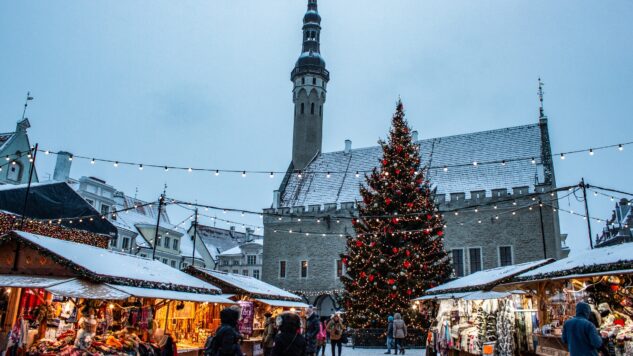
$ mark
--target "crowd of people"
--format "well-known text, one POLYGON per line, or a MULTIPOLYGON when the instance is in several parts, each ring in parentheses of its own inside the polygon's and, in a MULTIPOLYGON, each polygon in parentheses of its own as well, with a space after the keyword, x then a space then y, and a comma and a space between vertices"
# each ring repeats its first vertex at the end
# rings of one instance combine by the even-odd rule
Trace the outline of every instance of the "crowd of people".
MULTIPOLYGON (((340 356, 342 352, 342 345, 347 343, 346 327, 339 312, 328 319, 322 320, 314 308, 310 307, 306 311, 304 320, 297 313, 288 311, 280 314, 274 319, 271 313, 264 314, 266 318, 262 338, 262 346, 265 356, 325 356, 327 341, 330 340, 332 356, 340 356)), ((239 345, 241 336, 238 330, 239 312, 233 308, 227 308, 220 313, 221 325, 213 336, 208 339, 205 346, 205 356, 243 356, 239 345)))

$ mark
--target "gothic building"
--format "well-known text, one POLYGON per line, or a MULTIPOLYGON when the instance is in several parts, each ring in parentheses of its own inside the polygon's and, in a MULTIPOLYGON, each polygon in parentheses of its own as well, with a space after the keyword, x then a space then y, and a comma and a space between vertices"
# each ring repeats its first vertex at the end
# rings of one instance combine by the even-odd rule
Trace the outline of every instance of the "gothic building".
MULTIPOLYGON (((461 135, 420 140, 413 138, 421 146, 422 164, 428 167, 427 176, 436 190, 435 199, 446 223, 445 246, 451 257, 456 277, 485 269, 547 258, 564 258, 568 252, 561 244, 556 195, 550 192, 556 185, 546 116, 541 109, 537 123, 461 135), (493 164, 477 164, 477 162, 497 162, 493 164)), ((364 182, 363 174, 378 165, 382 152, 380 146, 352 149, 351 141, 346 141, 344 151, 322 153, 322 129, 326 87, 330 77, 320 52, 321 19, 318 13, 316 0, 308 0, 308 10, 304 16, 302 52, 292 72, 294 112, 292 160, 279 189, 274 192, 272 207, 264 209, 264 254, 262 276, 263 281, 305 296, 308 301, 318 306, 322 315, 328 315, 339 308, 338 301, 342 287, 340 280, 346 274, 340 256, 345 250, 346 236, 354 236, 350 218, 357 215, 357 205, 360 200, 359 188, 364 182)))

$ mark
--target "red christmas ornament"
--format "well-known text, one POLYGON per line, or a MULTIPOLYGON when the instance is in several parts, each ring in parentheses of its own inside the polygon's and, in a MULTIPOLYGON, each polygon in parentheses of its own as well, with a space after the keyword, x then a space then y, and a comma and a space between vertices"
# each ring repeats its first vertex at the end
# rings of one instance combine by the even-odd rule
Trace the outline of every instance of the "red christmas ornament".
POLYGON ((443 233, 444 234, 442 230, 441 230, 437 232, 437 235, 441 237, 442 235, 443 237, 443 233))
POLYGON ((394 218, 396 217, 392 218, 392 222, 393 224, 397 224, 398 222, 398 218, 394 218))
POLYGON ((371 273, 369 276, 369 280, 371 283, 372 281, 373 283, 374 277, 371 273))
POLYGON ((617 292, 620 288, 620 286, 615 284, 612 284, 610 287, 610 288, 613 292, 617 292))
POLYGON ((347 265, 348 260, 346 259, 348 258, 343 258, 342 261, 343 264, 347 265))
POLYGON ((403 265, 404 267, 408 269, 409 268, 411 267, 411 264, 408 260, 404 262, 403 265))
POLYGON ((352 225, 356 225, 357 221, 356 219, 352 219, 352 225))
POLYGON ((391 293, 389 294, 390 298, 395 299, 397 295, 395 293, 391 293))
POLYGON ((377 242, 373 241, 370 243, 370 247, 374 247, 376 243, 377 242))
POLYGON ((359 247, 361 247, 363 245, 362 241, 358 240, 356 242, 356 246, 359 247))
POLYGON ((384 158, 382 162, 383 166, 386 166, 388 163, 389 162, 385 159, 384 158))
POLYGON ((387 281, 389 285, 393 285, 395 282, 395 280, 390 278, 391 279, 387 279, 389 280, 387 281))
POLYGON ((406 207, 412 208, 414 204, 411 202, 410 202, 406 204, 408 206, 406 207))
POLYGON ((432 215, 431 214, 427 214, 426 216, 427 220, 431 220, 432 219, 432 215))
POLYGON ((399 145, 394 148, 396 148, 396 152, 399 153, 401 153, 403 149, 403 147, 399 145))
POLYGON ((388 206, 390 204, 392 200, 390 198, 386 198, 385 201, 385 202, 388 206))
POLYGON ((405 253, 408 258, 410 255, 410 251, 408 250, 406 250, 405 253))
POLYGON ((410 289, 407 290, 407 295, 411 295, 412 294, 412 290, 410 289))
POLYGON ((366 277, 366 273, 364 271, 360 273, 360 278, 365 278, 366 277))
POLYGON ((392 250, 392 251, 395 255, 396 252, 397 254, 399 250, 398 249, 398 248, 394 247, 392 250))
POLYGON ((401 171, 400 169, 396 169, 395 171, 396 175, 399 175, 401 171))
POLYGON ((418 185, 422 184, 422 179, 420 178, 421 179, 417 179, 416 182, 418 185))

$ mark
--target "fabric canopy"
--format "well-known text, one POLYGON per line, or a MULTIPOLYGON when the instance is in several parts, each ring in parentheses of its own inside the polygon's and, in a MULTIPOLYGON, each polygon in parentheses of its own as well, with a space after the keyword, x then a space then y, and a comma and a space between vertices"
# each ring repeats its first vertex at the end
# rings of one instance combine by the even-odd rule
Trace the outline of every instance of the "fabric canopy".
POLYGON ((108 286, 132 296, 143 298, 149 298, 173 300, 199 302, 206 302, 226 304, 235 304, 235 302, 226 298, 221 295, 184 292, 167 290, 143 288, 127 286, 108 284, 108 286))
POLYGON ((263 299, 255 299, 258 301, 267 304, 271 306, 281 307, 296 308, 308 308, 309 306, 308 304, 300 302, 292 301, 277 300, 263 299))

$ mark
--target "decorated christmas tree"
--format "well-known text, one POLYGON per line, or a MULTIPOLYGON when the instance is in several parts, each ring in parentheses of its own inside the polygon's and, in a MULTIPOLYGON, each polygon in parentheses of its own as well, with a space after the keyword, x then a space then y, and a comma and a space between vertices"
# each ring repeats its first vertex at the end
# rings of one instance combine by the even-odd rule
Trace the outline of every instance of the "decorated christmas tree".
POLYGON ((443 220, 434 203, 430 182, 425 179, 426 171, 421 165, 419 146, 413 142, 410 130, 404 116, 403 105, 399 100, 393 119, 388 141, 379 141, 384 154, 378 165, 366 179, 366 184, 359 189, 363 200, 359 205, 359 218, 352 221, 357 236, 348 238, 346 254, 342 257, 348 273, 343 279, 345 287, 343 301, 346 311, 346 319, 353 328, 384 327, 388 316, 399 311, 408 322, 420 321, 422 316, 412 306, 411 299, 421 295, 426 290, 444 282, 451 273, 450 263, 443 245, 443 220))

